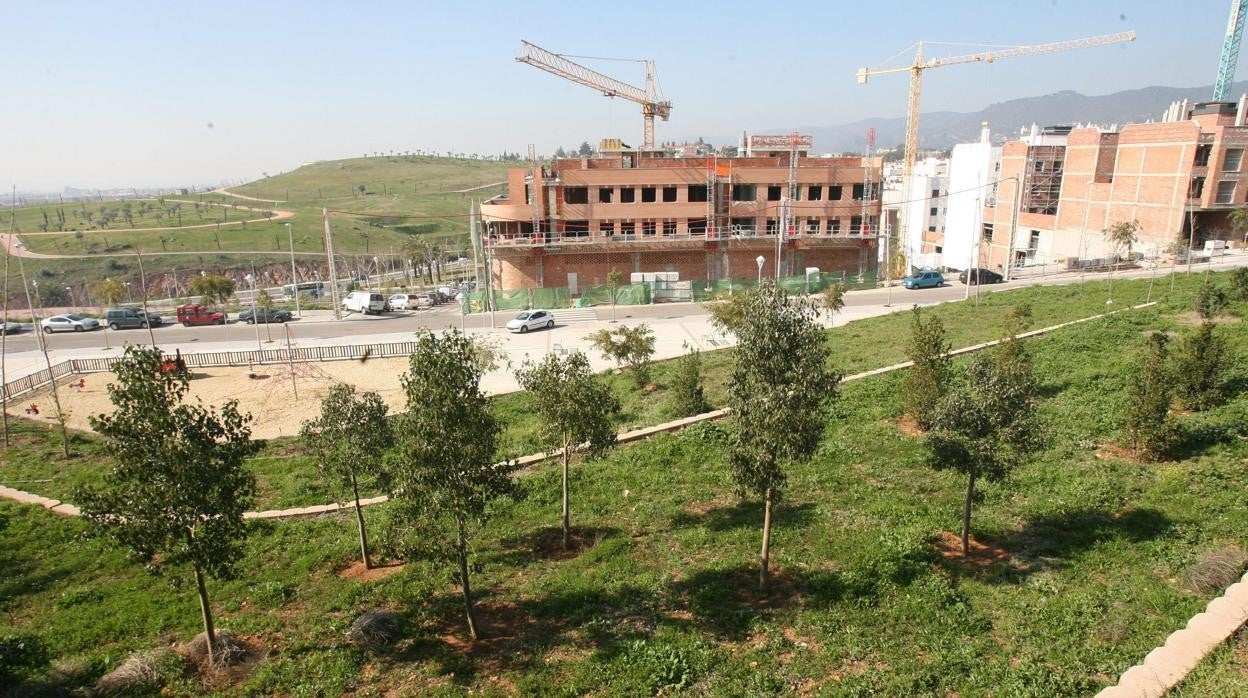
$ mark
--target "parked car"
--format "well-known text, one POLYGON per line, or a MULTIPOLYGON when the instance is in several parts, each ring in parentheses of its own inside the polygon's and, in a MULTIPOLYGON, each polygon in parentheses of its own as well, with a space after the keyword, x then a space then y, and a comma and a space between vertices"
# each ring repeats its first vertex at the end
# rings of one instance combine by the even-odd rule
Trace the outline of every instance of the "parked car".
POLYGON ((68 331, 76 332, 94 330, 101 325, 96 319, 75 314, 51 316, 42 321, 41 326, 44 333, 68 331))
POLYGON ((914 271, 914 273, 903 278, 902 285, 907 289, 915 289, 942 286, 945 281, 944 277, 940 272, 931 270, 914 271))
POLYGON ((176 321, 185 326, 214 324, 219 325, 224 325, 228 319, 226 313, 211 310, 205 306, 197 304, 186 304, 175 308, 176 321))
POLYGON ((7 322, 0 325, 0 334, 13 334, 21 331, 22 325, 15 322, 7 322))
POLYGON ((345 310, 367 314, 378 314, 384 311, 386 300, 382 294, 368 291, 353 291, 343 299, 342 306, 345 310))
POLYGON ((974 268, 962 271, 959 275, 959 281, 963 284, 968 284, 968 273, 969 275, 969 284, 989 284, 1002 283, 1004 279, 1003 275, 989 269, 981 268, 974 268))
POLYGON ((262 323, 284 323, 292 319, 292 315, 289 310, 281 309, 274 309, 266 310, 258 307, 254 309, 247 309, 241 312, 238 317, 239 321, 249 324, 262 323))
POLYGON ((533 310, 520 313, 517 317, 506 324, 506 329, 512 332, 516 332, 525 333, 532 329, 553 328, 555 324, 555 320, 553 315, 550 311, 542 310, 533 310))
POLYGON ((414 299, 413 303, 416 309, 429 309, 437 305, 436 300, 432 294, 426 293, 422 293, 413 297, 414 299))
POLYGON ((387 300, 387 305, 389 310, 406 310, 413 309, 416 304, 415 296, 407 294, 393 294, 387 300))
POLYGON ((137 328, 156 327, 163 325, 163 320, 159 315, 149 312, 145 313, 142 309, 133 307, 123 307, 121 308, 110 308, 106 310, 105 321, 109 328, 115 330, 137 328))

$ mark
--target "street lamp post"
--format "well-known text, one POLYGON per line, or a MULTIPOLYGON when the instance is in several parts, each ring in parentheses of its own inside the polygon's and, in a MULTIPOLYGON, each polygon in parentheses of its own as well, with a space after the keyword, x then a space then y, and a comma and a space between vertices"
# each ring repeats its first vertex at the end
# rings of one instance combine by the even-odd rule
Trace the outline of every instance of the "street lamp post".
POLYGON ((68 286, 64 287, 67 292, 68 297, 69 301, 69 305, 72 307, 75 305, 72 287, 68 286))
POLYGON ((766 260, 764 256, 760 255, 755 259, 757 265, 758 271, 758 282, 761 286, 761 278, 763 266, 766 260))
POLYGON ((131 293, 130 289, 131 283, 127 280, 124 284, 127 294, 127 300, 128 304, 132 304, 133 302, 131 293))
POLYGON ((291 276, 292 292, 294 296, 297 316, 302 318, 300 305, 299 292, 293 244, 292 224, 288 222, 284 225, 287 229, 290 250, 292 277, 291 276))

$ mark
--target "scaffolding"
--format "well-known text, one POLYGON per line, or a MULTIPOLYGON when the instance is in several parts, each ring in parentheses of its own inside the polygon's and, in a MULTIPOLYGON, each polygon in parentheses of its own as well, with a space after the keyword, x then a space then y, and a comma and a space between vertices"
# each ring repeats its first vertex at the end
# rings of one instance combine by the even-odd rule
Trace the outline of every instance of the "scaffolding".
POLYGON ((1033 146, 1028 148, 1024 183, 1023 212, 1049 215, 1056 215, 1061 189, 1066 146, 1033 146))

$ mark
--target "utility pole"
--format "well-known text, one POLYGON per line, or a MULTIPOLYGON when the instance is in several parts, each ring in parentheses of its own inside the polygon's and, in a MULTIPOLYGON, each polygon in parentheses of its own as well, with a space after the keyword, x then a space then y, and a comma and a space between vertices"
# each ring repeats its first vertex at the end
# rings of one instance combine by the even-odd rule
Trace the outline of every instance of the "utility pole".
POLYGON ((332 234, 328 216, 327 208, 323 208, 323 233, 327 258, 331 295, 331 301, 335 320, 340 320, 341 316, 338 296, 337 279, 332 242, 332 234))
MULTIPOLYGON (((13 208, 10 213, 9 235, 6 240, 3 292, 3 308, 0 329, 0 371, 0 417, 3 421, 3 441, 6 448, 10 445, 9 428, 7 410, 8 396, 6 386, 6 371, 5 359, 7 338, 9 292, 11 249, 15 223, 16 197, 14 184, 13 189, 13 208)), ((40 328, 34 327, 37 333, 40 328)))
POLYGON ((140 272, 142 288, 141 295, 142 308, 144 315, 144 322, 149 332, 149 335, 153 349, 157 348, 154 336, 154 332, 148 311, 147 298, 147 286, 141 254, 141 250, 136 250, 136 256, 140 272))
POLYGON ((44 357, 46 369, 48 373, 57 419, 61 432, 63 453, 65 458, 69 459, 68 437, 65 425, 65 417, 63 413, 46 343, 42 329, 39 324, 27 281, 25 276, 23 259, 18 255, 19 270, 32 320, 32 324, 36 337, 38 346, 44 357))
POLYGON ((297 279, 296 270, 295 257, 293 245, 293 235, 291 223, 287 222, 284 226, 287 228, 290 251, 292 276, 291 277, 292 291, 294 296, 297 316, 302 318, 299 295, 299 287, 297 279))

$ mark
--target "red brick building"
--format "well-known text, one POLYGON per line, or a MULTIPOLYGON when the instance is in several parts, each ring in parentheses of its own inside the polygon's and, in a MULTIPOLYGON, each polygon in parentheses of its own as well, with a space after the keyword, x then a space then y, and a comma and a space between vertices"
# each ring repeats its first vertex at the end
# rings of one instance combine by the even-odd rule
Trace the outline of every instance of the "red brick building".
POLYGON ((1169 120, 1155 123, 1131 124, 1115 131, 1087 128, 1053 130, 1004 144, 994 206, 985 208, 981 261, 984 266, 1002 266, 1010 253, 1013 265, 1055 263, 1065 260, 1108 258, 1112 252, 1101 231, 1116 223, 1135 220, 1140 223, 1138 253, 1160 254, 1176 242, 1194 237, 1197 249, 1208 239, 1229 239, 1232 235, 1228 214, 1248 201, 1248 170, 1243 159, 1248 140, 1244 101, 1237 103, 1201 103, 1168 112, 1169 120))
POLYGON ((662 151, 636 151, 606 142, 595 157, 559 159, 548 164, 509 171, 507 192, 482 204, 483 239, 495 288, 569 287, 575 297, 577 288, 607 283, 607 273, 617 268, 627 281, 632 273, 671 272, 685 282, 754 279, 759 275, 758 256, 764 257, 763 276, 776 276, 779 246, 779 276, 799 276, 811 267, 854 275, 874 272, 882 160, 857 157, 808 157, 809 138, 785 144, 786 137, 752 137, 746 154, 739 157, 677 157, 662 151))

